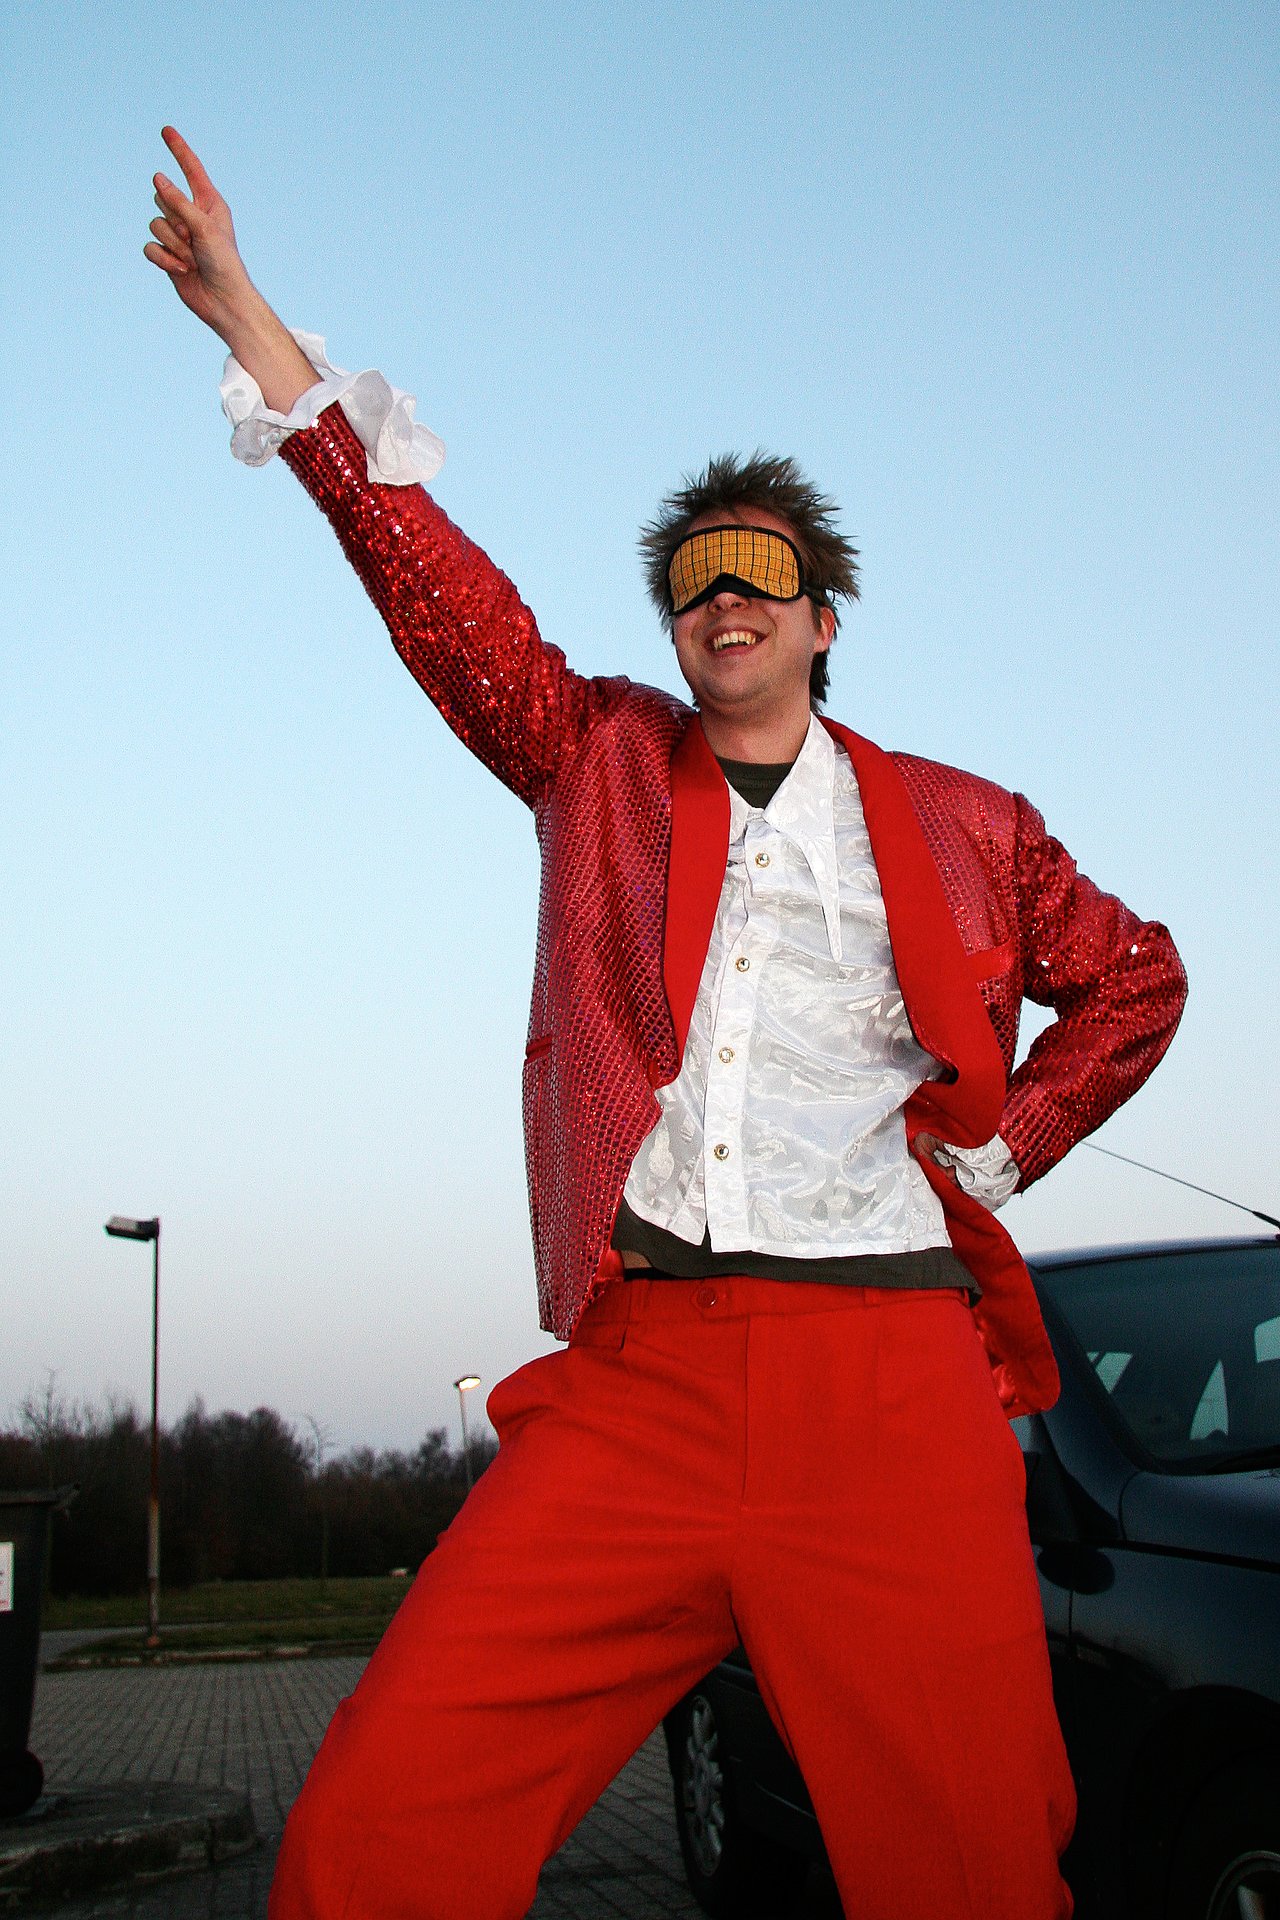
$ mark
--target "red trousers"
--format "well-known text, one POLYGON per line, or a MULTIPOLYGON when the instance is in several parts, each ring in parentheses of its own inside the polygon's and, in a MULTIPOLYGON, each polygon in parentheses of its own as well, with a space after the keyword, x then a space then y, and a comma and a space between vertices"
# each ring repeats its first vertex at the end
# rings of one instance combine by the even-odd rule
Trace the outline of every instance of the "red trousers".
POLYGON ((741 1637, 774 1718, 807 1780, 847 1912, 861 1920, 1062 1920, 1072 1908, 1056 1862, 1070 1832, 1075 1798, 1052 1702, 1043 1623, 1023 1508, 1024 1470, 962 1295, 735 1280, 618 1282, 589 1309, 569 1347, 520 1368, 489 1399, 501 1451, 418 1576, 352 1697, 339 1707, 287 1826, 271 1901, 271 1920, 514 1920, 532 1903, 540 1868, 667 1710, 741 1637))

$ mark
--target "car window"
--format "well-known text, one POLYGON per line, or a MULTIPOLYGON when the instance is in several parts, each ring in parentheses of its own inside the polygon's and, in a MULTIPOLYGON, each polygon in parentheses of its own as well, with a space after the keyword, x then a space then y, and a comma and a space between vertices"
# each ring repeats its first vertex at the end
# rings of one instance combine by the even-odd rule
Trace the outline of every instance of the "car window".
POLYGON ((1210 1438, 1216 1434, 1229 1436, 1230 1422, 1227 1405, 1224 1363, 1220 1359, 1214 1367, 1192 1417, 1189 1438, 1194 1442, 1210 1438))
POLYGON ((1260 1322, 1254 1329, 1255 1358, 1259 1364, 1280 1361, 1280 1314, 1272 1318, 1260 1322))
POLYGON ((1036 1281, 1070 1329, 1082 1358, 1119 1421, 1147 1453, 1171 1465, 1191 1468, 1280 1445, 1280 1243, 1262 1246, 1177 1250, 1039 1270, 1036 1281))
POLYGON ((1113 1392, 1125 1370, 1133 1359, 1133 1354, 1129 1352, 1101 1352, 1096 1350, 1089 1353, 1088 1357, 1100 1382, 1108 1393, 1113 1392))

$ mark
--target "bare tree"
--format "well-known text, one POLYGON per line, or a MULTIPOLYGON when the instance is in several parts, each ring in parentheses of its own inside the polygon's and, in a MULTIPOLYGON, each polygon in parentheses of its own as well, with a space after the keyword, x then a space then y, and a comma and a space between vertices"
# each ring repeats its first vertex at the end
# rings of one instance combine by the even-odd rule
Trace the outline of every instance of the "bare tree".
POLYGON ((88 1425, 85 1409, 68 1400, 57 1388, 58 1371, 47 1367, 42 1390, 30 1389, 19 1404, 18 1414, 21 1431, 37 1449, 47 1484, 52 1487, 57 1482, 61 1460, 69 1441, 82 1437, 88 1425))
POLYGON ((301 1415, 302 1423, 309 1429, 310 1441, 303 1444, 308 1447, 315 1478, 320 1509, 321 1531, 320 1581, 323 1594, 327 1580, 329 1567, 329 1526, 325 1456, 332 1445, 332 1427, 318 1420, 311 1412, 301 1415))

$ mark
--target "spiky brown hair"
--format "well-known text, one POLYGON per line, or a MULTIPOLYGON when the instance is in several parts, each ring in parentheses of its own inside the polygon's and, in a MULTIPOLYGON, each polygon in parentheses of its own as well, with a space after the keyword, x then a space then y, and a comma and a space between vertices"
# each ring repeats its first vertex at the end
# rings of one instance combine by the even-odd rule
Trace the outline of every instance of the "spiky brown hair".
MULTIPOLYGON (((859 597, 857 549, 836 527, 837 504, 809 481, 793 458, 770 455, 758 449, 746 458, 731 452, 711 459, 702 474, 684 476, 684 485, 663 499, 655 516, 642 528, 638 543, 648 591, 670 633, 673 618, 668 571, 673 554, 699 516, 728 509, 763 508, 783 518, 791 529, 802 557, 807 593, 815 605, 831 609, 839 623, 837 600, 852 602, 859 597)), ((810 675, 811 701, 825 701, 829 678, 827 653, 815 654, 810 675)))

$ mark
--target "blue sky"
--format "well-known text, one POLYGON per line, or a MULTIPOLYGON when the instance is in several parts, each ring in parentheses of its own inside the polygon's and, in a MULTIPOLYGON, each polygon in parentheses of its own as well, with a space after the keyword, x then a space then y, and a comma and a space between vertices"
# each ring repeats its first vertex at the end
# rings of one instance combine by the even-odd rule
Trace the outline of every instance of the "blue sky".
MULTIPOLYGON (((864 552, 864 599, 834 651, 830 712, 882 741, 969 767, 1029 793, 1090 874, 1176 933, 1193 987, 1171 1056, 1101 1142, 1280 1212, 1269 1095, 1277 1070, 1276 617, 1278 18, 1265 6, 734 6, 388 8, 369 20, 325 6, 199 8, 15 5, 6 17, 3 94, 6 416, 0 833, 10 908, 3 947, 5 1243, 0 1418, 52 1367, 70 1395, 147 1392, 146 1252, 103 1239, 111 1211, 164 1218, 163 1407, 272 1405, 326 1420, 339 1442, 405 1443, 456 1416, 455 1374, 495 1379, 546 1344, 536 1329, 517 1107, 537 876, 529 818, 456 744, 402 669, 327 531, 287 471, 234 466, 215 394, 222 353, 141 257, 164 121, 188 134, 229 199, 250 272, 289 321, 324 332, 339 364, 380 365, 449 444, 437 497, 510 573, 573 664, 676 686, 674 661, 641 592, 634 531, 677 477, 727 446, 792 451, 837 498, 864 552)), ((1025 1246, 1248 1226, 1243 1217, 1082 1150, 1004 1216, 1025 1246)))

